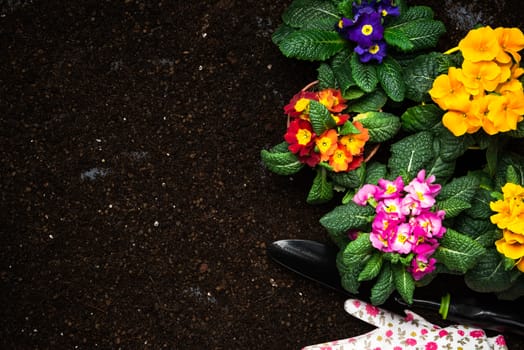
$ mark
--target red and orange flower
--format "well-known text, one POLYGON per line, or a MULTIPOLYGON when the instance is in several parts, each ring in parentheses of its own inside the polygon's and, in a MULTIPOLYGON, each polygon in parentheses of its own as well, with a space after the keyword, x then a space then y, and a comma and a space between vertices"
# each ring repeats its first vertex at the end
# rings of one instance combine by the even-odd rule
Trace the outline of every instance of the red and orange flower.
POLYGON ((288 144, 288 149, 298 157, 299 161, 315 168, 321 161, 335 172, 345 172, 353 170, 359 167, 363 161, 363 155, 364 147, 369 138, 368 130, 359 122, 350 120, 352 116, 342 113, 347 107, 346 102, 339 90, 329 88, 316 92, 302 91, 294 96, 283 109, 290 119, 287 131, 283 137, 288 144), (316 101, 326 107, 334 121, 335 126, 318 135, 314 131, 310 118, 310 101, 316 101), (347 134, 347 132, 342 135, 341 130, 346 123, 351 123, 358 132, 347 134))

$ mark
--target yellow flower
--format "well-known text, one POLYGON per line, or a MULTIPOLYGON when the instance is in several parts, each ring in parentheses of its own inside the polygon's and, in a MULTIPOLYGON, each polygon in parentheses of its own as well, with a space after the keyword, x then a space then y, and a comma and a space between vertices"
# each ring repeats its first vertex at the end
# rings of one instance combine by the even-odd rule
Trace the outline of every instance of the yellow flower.
POLYGON ((511 61, 511 57, 507 54, 510 54, 516 62, 520 62, 521 56, 517 53, 524 48, 524 35, 519 28, 507 28, 499 27, 494 30, 498 40, 499 45, 502 49, 497 57, 497 61, 504 63, 511 61))
POLYGON ((327 161, 337 148, 338 136, 336 130, 330 129, 326 131, 315 141, 320 153, 320 161, 327 161))
POLYGON ((357 134, 349 134, 344 136, 340 139, 340 143, 345 146, 348 152, 352 155, 358 155, 362 153, 365 145, 369 138, 369 134, 368 129, 364 128, 362 124, 357 121, 353 121, 353 125, 361 132, 357 134))
POLYGON ((524 235, 514 233, 509 230, 503 230, 503 237, 495 242, 496 247, 498 252, 511 259, 521 259, 524 255, 524 235))
POLYGON ((495 62, 491 61, 480 62, 464 61, 462 68, 462 82, 470 94, 477 95, 483 91, 481 90, 494 91, 500 82, 501 69, 495 62))
POLYGON ((495 59, 501 50, 498 38, 494 30, 491 27, 487 26, 476 29, 470 30, 466 36, 459 43, 458 48, 460 49, 465 60, 473 62, 488 61, 495 59))
POLYGON ((470 107, 467 111, 461 111, 451 110, 445 113, 442 120, 444 126, 452 132, 456 136, 460 136, 466 133, 473 133, 479 130, 482 124, 482 120, 476 115, 471 107, 471 102, 470 107))
POLYGON ((469 100, 469 95, 466 91, 464 85, 461 81, 461 77, 462 73, 460 68, 450 67, 447 75, 444 74, 439 76, 434 80, 432 88, 429 91, 429 93, 435 103, 437 103, 441 109, 446 110, 450 109, 459 110, 463 110, 468 108, 469 100))
POLYGON ((489 110, 487 117, 493 124, 496 129, 500 132, 505 132, 517 129, 517 123, 523 120, 524 108, 524 94, 521 90, 517 92, 508 92, 503 95, 493 95, 489 104, 489 110))
POLYGON ((494 202, 490 202, 490 206, 491 210, 497 213, 490 217, 492 223, 497 225, 498 228, 511 230, 512 232, 524 235, 524 188, 519 185, 511 183, 507 183, 502 187, 503 199, 494 202))

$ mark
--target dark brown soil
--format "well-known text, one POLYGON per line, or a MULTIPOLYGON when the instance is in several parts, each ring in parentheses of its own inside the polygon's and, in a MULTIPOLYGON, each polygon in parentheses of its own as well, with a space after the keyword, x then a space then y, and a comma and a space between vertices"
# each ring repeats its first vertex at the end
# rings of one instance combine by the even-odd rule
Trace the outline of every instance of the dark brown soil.
MULTIPOLYGON (((269 38, 280 21, 280 14, 291 0, 148 1, 122 0, 116 1, 0 0, 0 109, 1 179, 0 316, 1 349, 227 349, 296 349, 306 345, 360 334, 373 328, 344 314, 343 297, 290 274, 268 260, 265 249, 271 241, 287 238, 328 240, 317 221, 330 207, 313 207, 304 203, 311 174, 306 172, 292 178, 275 176, 262 166, 258 152, 281 141, 285 122, 281 108, 296 91, 315 78, 314 64, 284 58, 269 38)), ((442 42, 442 48, 452 47, 474 22, 523 27, 519 0, 456 1, 426 0, 412 3, 434 5, 438 17, 447 23, 449 32, 442 42)), ((522 337, 507 335, 510 349, 524 349, 522 337)))

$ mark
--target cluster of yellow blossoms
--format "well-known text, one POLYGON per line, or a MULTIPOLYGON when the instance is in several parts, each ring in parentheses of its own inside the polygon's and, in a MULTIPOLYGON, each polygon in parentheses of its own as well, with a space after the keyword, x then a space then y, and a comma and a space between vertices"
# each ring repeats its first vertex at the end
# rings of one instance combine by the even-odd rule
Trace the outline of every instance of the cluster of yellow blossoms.
POLYGON ((499 252, 508 258, 515 259, 517 268, 524 273, 524 187, 511 183, 507 183, 502 187, 503 199, 490 203, 490 208, 498 214, 491 215, 491 222, 497 225, 503 232, 503 238, 495 242, 496 247, 499 252))
POLYGON ((449 67, 448 74, 441 75, 436 78, 429 93, 435 103, 446 112, 443 117, 443 125, 447 128, 456 136, 460 136, 466 133, 475 133, 481 128, 490 135, 517 129, 517 123, 523 120, 524 108, 524 96, 523 87, 518 78, 524 73, 524 69, 520 68, 521 57, 518 52, 524 48, 524 35, 520 29, 499 27, 495 29, 488 26, 472 30, 460 41, 458 47, 449 52, 460 50, 464 59, 461 68, 449 67))

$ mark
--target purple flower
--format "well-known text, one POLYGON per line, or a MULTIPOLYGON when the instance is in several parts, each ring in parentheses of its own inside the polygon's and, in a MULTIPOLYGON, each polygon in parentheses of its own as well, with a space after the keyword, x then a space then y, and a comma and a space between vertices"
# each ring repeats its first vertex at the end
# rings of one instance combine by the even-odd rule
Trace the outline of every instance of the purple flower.
POLYGON ((386 55, 386 49, 387 47, 385 41, 379 41, 376 43, 374 43, 368 47, 364 47, 359 45, 356 46, 354 50, 359 56, 359 60, 363 63, 369 62, 372 60, 378 61, 376 62, 381 63, 386 55))
POLYGON ((379 12, 383 17, 390 16, 398 16, 400 15, 400 11, 398 7, 393 5, 392 4, 392 0, 383 0, 378 3, 377 12, 379 12))
POLYGON ((359 46, 365 48, 371 47, 374 43, 383 39, 384 29, 381 22, 381 16, 378 12, 365 13, 360 13, 355 17, 354 24, 348 27, 346 34, 348 39, 354 42, 359 46))

